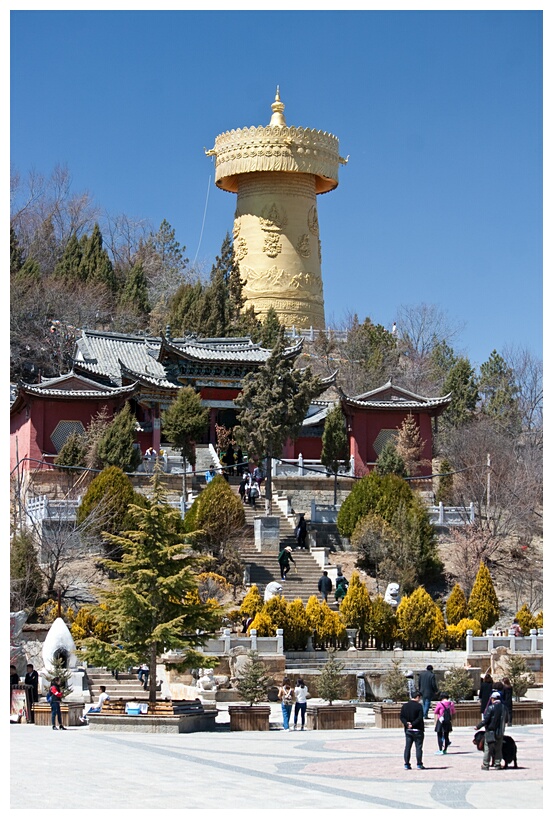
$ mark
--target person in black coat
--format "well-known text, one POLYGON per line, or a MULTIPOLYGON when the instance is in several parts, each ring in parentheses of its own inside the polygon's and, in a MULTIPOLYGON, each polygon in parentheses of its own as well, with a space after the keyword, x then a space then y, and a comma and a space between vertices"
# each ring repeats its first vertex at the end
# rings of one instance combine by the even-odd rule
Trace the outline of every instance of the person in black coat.
POLYGON ((489 672, 487 672, 481 680, 480 690, 478 695, 480 702, 480 706, 481 714, 484 715, 491 695, 494 687, 494 683, 493 678, 489 672))
POLYGON ((510 726, 512 725, 513 701, 513 693, 512 686, 508 677, 504 677, 502 681, 503 683, 503 702, 505 706, 507 713, 507 725, 510 726))
POLYGON ((38 687, 39 677, 38 673, 34 668, 33 664, 28 664, 24 681, 26 686, 27 685, 31 686, 31 702, 34 703, 38 702, 38 687))
POLYGON ((439 691, 433 669, 433 665, 427 665, 426 670, 419 675, 419 689, 421 693, 424 719, 428 718, 428 714, 432 700, 436 699, 439 691))
POLYGON ((493 691, 490 698, 490 703, 485 712, 482 720, 477 724, 476 729, 485 728, 484 756, 481 768, 484 770, 489 770, 491 760, 494 759, 494 769, 501 769, 502 753, 504 732, 507 713, 504 705, 501 701, 501 695, 499 691, 493 691))
POLYGON ((421 692, 415 689, 410 700, 402 705, 400 713, 400 718, 405 730, 404 767, 407 770, 411 769, 410 757, 413 743, 415 744, 417 767, 419 769, 424 769, 423 760, 424 724, 424 719, 423 708, 421 704, 421 692))
POLYGON ((320 578, 318 582, 318 589, 321 594, 323 601, 327 602, 328 595, 332 590, 332 581, 328 576, 328 572, 325 570, 320 578))

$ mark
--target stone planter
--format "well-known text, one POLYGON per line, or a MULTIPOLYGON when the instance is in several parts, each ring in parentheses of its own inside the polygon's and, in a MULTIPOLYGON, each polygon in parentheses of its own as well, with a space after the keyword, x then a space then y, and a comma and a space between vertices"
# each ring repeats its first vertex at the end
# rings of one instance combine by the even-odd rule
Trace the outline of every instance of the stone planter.
MULTIPOLYGON (((79 716, 81 716, 84 708, 84 702, 78 703, 62 703, 61 708, 62 723, 65 727, 80 725, 79 716)), ((49 703, 35 703, 33 706, 34 724, 41 726, 51 726, 51 709, 49 703)))
POLYGON ((260 705, 249 706, 245 705, 229 706, 230 726, 230 731, 266 731, 270 730, 270 714, 271 710, 270 706, 260 705))
POLYGON ((337 704, 333 705, 323 704, 314 704, 312 705, 308 703, 307 710, 307 728, 311 730, 326 730, 353 729, 356 706, 352 704, 337 704))
POLYGON ((538 725, 543 723, 543 719, 542 715, 543 709, 543 702, 535 700, 525 700, 521 701, 513 701, 512 725, 538 725))
MULTIPOLYGON (((539 701, 528 701, 513 702, 513 725, 543 724, 542 713, 543 703, 539 701)), ((480 700, 455 702, 455 714, 453 718, 453 726, 464 727, 474 727, 481 721, 480 700)), ((381 702, 373 704, 375 716, 375 724, 377 728, 396 728, 402 726, 399 717, 402 703, 385 703, 381 702)))
POLYGON ((399 717, 401 708, 404 703, 390 703, 378 702, 373 704, 373 708, 375 716, 375 724, 377 728, 397 728, 402 726, 399 717))

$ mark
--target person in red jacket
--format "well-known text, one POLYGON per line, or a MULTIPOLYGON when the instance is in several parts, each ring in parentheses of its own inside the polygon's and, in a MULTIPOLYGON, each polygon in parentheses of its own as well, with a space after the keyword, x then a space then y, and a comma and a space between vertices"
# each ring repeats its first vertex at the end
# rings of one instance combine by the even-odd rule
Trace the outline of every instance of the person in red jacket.
POLYGON ((61 710, 61 701, 63 697, 63 693, 61 687, 59 678, 55 677, 51 683, 49 691, 49 697, 51 710, 52 730, 57 730, 55 722, 57 717, 59 728, 59 730, 66 730, 62 723, 61 710))

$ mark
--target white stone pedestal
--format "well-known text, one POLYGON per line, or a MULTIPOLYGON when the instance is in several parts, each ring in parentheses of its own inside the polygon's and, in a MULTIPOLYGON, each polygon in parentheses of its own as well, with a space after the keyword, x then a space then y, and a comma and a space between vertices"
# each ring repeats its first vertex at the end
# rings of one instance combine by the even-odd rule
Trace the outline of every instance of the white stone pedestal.
POLYGON ((259 516, 254 518, 254 537, 256 550, 260 552, 271 552, 278 556, 280 537, 280 518, 276 516, 259 516))

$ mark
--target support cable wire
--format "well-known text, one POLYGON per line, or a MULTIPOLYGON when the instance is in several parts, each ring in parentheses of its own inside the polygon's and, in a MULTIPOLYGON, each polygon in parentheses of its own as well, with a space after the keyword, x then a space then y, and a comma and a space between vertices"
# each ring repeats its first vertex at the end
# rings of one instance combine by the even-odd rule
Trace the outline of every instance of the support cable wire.
POLYGON ((206 196, 206 199, 200 234, 197 250, 193 262, 193 266, 195 265, 199 252, 202 240, 205 223, 208 204, 209 196, 211 181, 211 174, 209 177, 206 196))

